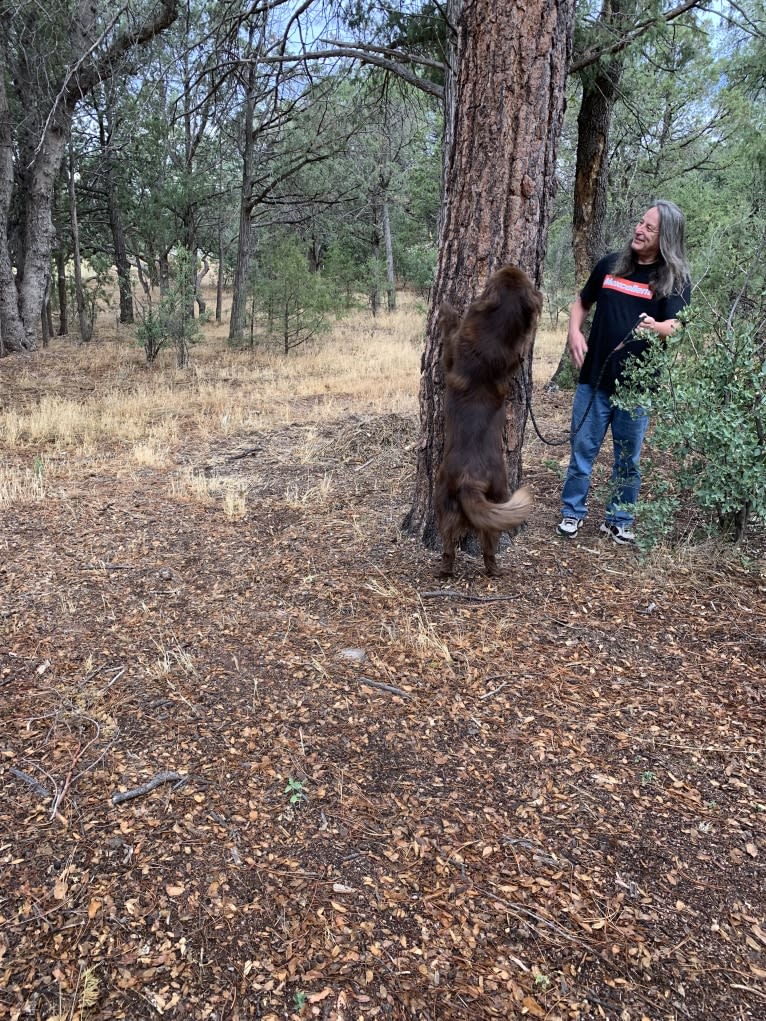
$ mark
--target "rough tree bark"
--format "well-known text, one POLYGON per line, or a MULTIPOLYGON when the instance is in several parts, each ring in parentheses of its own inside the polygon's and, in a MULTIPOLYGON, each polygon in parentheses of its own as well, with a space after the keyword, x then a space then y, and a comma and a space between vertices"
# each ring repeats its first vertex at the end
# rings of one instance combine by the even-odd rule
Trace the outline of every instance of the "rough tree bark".
POLYGON ((243 109, 241 134, 242 184, 240 196, 239 225, 237 253, 234 273, 229 328, 229 343, 240 344, 243 339, 250 267, 252 235, 251 226, 251 196, 253 188, 254 164, 254 145, 253 122, 255 107, 255 92, 251 81, 255 76, 255 67, 254 62, 248 74, 248 84, 243 109))
POLYGON ((92 339, 93 323, 87 314, 82 273, 82 263, 81 259, 76 197, 74 156, 70 143, 68 181, 70 209, 70 224, 72 240, 72 254, 75 289, 75 298, 80 338, 83 343, 87 343, 92 339))
POLYGON ((120 316, 120 322, 124 324, 133 324, 134 318, 133 295, 129 257, 118 191, 113 139, 113 116, 108 88, 105 92, 105 111, 97 110, 99 129, 99 137, 103 160, 106 201, 118 281, 120 316))
POLYGON ((248 297, 248 288, 253 242, 251 220, 255 174, 255 144, 257 135, 256 114, 259 96, 258 57, 261 51, 266 27, 266 16, 257 21, 253 20, 250 25, 246 51, 248 57, 241 83, 243 94, 240 128, 240 154, 242 162, 242 180, 240 196, 239 225, 237 252, 232 289, 232 301, 229 326, 229 343, 240 344, 243 340, 248 297))
POLYGON ((382 216, 382 228, 384 241, 386 264, 387 298, 387 308, 390 313, 396 309, 396 286, 390 211, 390 207, 387 188, 383 191, 382 216))
MULTIPOLYGON (((509 261, 519 266, 540 285, 554 188, 555 161, 564 108, 564 88, 571 51, 574 0, 532 0, 498 5, 494 0, 454 0, 448 7, 449 20, 456 30, 455 50, 445 86, 446 140, 442 219, 437 270, 429 311, 420 390, 420 435, 414 497, 403 527, 433 548, 437 542, 433 502, 433 486, 443 450, 443 380, 440 366, 441 340, 438 330, 438 309, 445 298, 463 312, 493 271, 509 261)), ((517 486, 521 476, 521 447, 527 415, 523 391, 520 383, 509 406, 507 456, 511 487, 517 486)))
MULTIPOLYGON (((596 262, 604 253, 604 228, 607 204, 609 131, 627 51, 620 50, 614 54, 601 59, 581 72, 582 93, 577 122, 578 126, 573 211, 573 229, 572 242, 575 270, 575 288, 579 291, 596 262)), ((618 37, 632 26, 637 16, 638 0, 605 0, 599 19, 599 29, 609 38, 618 37)), ((570 367, 566 345, 549 386, 556 387, 570 367)))
POLYGON ((57 280, 56 287, 58 299, 59 313, 59 323, 58 336, 65 336, 68 332, 68 312, 66 266, 66 253, 63 247, 63 244, 59 238, 60 243, 55 253, 55 257, 57 276, 57 280))
POLYGON ((210 264, 207 256, 203 255, 202 260, 202 265, 198 272, 196 273, 194 287, 195 300, 197 304, 198 312, 199 316, 203 316, 206 311, 206 301, 202 293, 202 282, 204 278, 210 271, 210 264))

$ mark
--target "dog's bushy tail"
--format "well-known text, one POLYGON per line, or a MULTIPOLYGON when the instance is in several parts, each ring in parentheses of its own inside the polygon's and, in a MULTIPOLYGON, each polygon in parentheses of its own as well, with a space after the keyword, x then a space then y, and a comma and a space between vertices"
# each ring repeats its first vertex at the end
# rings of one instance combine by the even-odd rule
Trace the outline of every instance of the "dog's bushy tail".
POLYGON ((460 502, 465 514, 476 530, 492 530, 500 532, 514 529, 527 520, 532 508, 531 493, 527 487, 523 487, 514 492, 508 501, 501 503, 494 503, 488 500, 482 489, 475 484, 467 484, 460 489, 460 502))

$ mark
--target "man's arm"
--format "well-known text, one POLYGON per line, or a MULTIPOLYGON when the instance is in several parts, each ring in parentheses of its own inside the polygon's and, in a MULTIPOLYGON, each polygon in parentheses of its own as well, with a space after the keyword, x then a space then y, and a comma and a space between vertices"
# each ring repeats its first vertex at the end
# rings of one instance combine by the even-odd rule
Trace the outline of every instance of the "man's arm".
POLYGON ((673 318, 662 321, 658 321, 650 316, 643 314, 639 318, 639 328, 652 330, 657 333, 660 337, 667 338, 677 329, 680 324, 678 319, 673 318))
POLYGON ((579 295, 570 308, 567 343, 571 360, 577 369, 581 368, 587 353, 587 343, 582 329, 591 306, 585 304, 579 295))

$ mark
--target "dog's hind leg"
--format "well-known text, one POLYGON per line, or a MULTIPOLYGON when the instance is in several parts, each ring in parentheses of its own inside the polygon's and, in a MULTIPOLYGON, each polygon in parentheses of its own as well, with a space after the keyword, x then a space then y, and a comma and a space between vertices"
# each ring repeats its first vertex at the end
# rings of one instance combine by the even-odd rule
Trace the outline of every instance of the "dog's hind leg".
POLYGON ((442 534, 442 554, 440 568, 437 576, 444 578, 452 577, 454 572, 454 568, 456 553, 456 541, 452 536, 448 535, 442 534))
POLYGON ((491 577, 496 577, 503 573, 496 561, 496 554, 499 542, 500 533, 493 531, 488 531, 482 530, 479 534, 486 573, 491 577))

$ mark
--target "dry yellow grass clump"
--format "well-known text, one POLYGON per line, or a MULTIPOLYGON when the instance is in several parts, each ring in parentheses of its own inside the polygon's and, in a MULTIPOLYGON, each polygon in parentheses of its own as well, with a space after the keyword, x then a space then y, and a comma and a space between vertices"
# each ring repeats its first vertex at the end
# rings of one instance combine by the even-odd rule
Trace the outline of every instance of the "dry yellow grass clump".
MULTIPOLYGON (((169 349, 149 368, 130 330, 121 329, 110 337, 79 346, 70 338, 56 339, 49 348, 19 360, 8 359, 2 365, 6 400, 0 410, 0 435, 6 456, 0 470, 0 504, 21 499, 43 499, 50 481, 77 472, 79 464, 102 462, 107 469, 134 470, 171 467, 180 438, 197 436, 231 438, 296 423, 341 421, 351 410, 374 414, 418 415, 419 366, 425 335, 425 304, 409 294, 400 294, 396 311, 372 316, 368 310, 357 311, 337 323, 328 335, 285 354, 278 350, 252 349, 234 350, 226 343, 226 325, 208 324, 203 341, 192 349, 190 367, 179 371, 169 349)), ((186 469, 173 480, 174 491, 222 501, 234 518, 242 513, 242 494, 224 479, 197 478, 186 469)), ((542 324, 537 336, 535 378, 547 378, 556 366, 562 345, 561 333, 542 324)))

